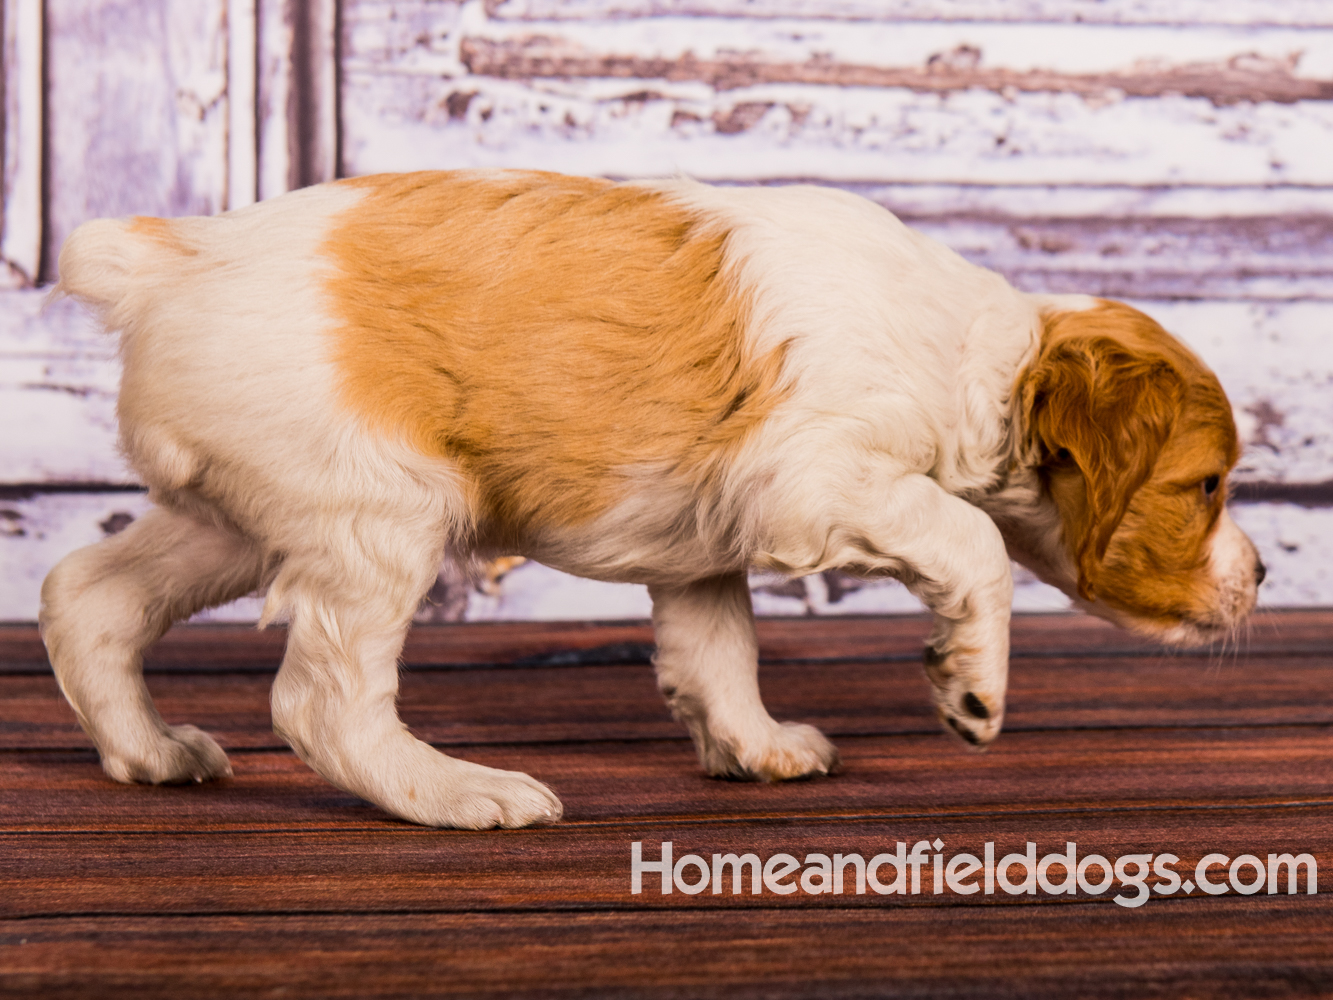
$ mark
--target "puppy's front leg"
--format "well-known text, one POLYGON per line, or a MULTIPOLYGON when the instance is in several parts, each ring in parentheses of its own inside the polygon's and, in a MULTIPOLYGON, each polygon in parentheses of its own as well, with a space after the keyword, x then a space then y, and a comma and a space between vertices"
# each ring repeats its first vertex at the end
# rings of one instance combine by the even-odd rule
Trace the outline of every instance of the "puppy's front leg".
POLYGON ((1013 586, 1012 569, 999 528, 984 511, 945 491, 932 478, 909 474, 895 480, 888 489, 888 508, 880 507, 879 522, 867 534, 907 586, 935 614, 935 625, 925 650, 925 670, 934 688, 934 700, 940 719, 969 744, 982 747, 999 735, 1005 706, 1013 586))
POLYGON ((776 722, 763 707, 758 686, 758 648, 748 584, 743 574, 733 574, 673 587, 651 586, 657 651, 654 658, 658 683, 676 718, 688 725, 703 765, 708 774, 771 781, 829 772, 837 765, 837 751, 821 733, 809 725, 776 722))

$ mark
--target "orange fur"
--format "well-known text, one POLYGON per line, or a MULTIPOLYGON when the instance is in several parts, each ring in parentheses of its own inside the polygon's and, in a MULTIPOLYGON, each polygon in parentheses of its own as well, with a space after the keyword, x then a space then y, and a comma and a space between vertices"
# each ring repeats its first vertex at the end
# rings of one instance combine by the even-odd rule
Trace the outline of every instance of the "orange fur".
POLYGON ((134 234, 149 237, 165 248, 179 255, 189 257, 198 256, 199 250, 183 241, 180 237, 177 224, 173 220, 146 216, 135 216, 130 220, 129 231, 134 234))
POLYGON ((1066 541, 1079 569, 1079 594, 1164 622, 1199 618, 1209 605, 1207 543, 1225 502, 1225 477, 1240 456, 1232 411, 1215 376, 1190 352, 1148 316, 1121 303, 1102 301, 1096 309, 1047 315, 1038 357, 1020 378, 1019 389, 1029 446, 1039 461, 1043 482, 1060 510, 1066 541), (1201 484, 1212 475, 1220 480, 1212 496, 1206 496, 1201 484))
POLYGON ((340 326, 336 348, 342 401, 366 423, 384 433, 400 434, 424 453, 453 459, 472 477, 483 520, 503 532, 583 523, 606 511, 628 493, 630 473, 645 466, 664 468, 698 486, 746 439, 780 397, 781 352, 753 358, 745 344, 747 308, 722 271, 726 232, 703 224, 650 189, 531 171, 498 175, 423 173, 349 180, 366 192, 362 203, 341 218, 324 250, 338 265, 329 287, 340 326))

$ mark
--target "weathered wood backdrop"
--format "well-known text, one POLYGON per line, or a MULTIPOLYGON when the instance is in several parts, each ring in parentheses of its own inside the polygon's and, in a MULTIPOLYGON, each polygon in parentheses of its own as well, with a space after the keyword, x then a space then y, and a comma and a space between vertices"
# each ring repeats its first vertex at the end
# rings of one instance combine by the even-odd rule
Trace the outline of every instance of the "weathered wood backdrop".
MULTIPOLYGON (((1272 569, 1261 594, 1268 605, 1333 604, 1333 2, 1310 0, 341 0, 5 0, 3 253, 9 290, 0 292, 0 552, 0 619, 32 619, 41 576, 62 553, 120 528, 145 507, 114 447, 115 348, 71 304, 42 305, 62 239, 82 220, 103 215, 213 213, 331 176, 427 167, 522 166, 621 177, 687 173, 704 180, 755 184, 810 180, 864 193, 1025 290, 1084 291, 1131 299, 1184 338, 1217 370, 1235 405, 1246 444, 1234 510, 1272 569)), ((447 617, 612 617, 647 613, 643 591, 574 582, 530 564, 512 572, 489 596, 444 579, 432 614, 447 617)), ((761 589, 760 610, 790 614, 915 607, 898 587, 861 588, 832 576, 761 589)), ((1026 608, 1062 605, 1049 589, 1024 581, 1017 601, 1026 608)), ((253 600, 221 615, 253 615, 253 600)))

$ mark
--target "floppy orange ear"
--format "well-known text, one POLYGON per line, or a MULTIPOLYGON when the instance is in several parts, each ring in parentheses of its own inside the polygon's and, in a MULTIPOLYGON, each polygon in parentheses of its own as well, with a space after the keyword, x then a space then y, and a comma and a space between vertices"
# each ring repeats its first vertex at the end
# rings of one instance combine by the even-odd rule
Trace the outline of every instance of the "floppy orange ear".
POLYGON ((1183 379, 1166 357, 1132 348, 1107 333, 1061 333, 1053 329, 1062 316, 1049 325, 1043 348, 1019 387, 1027 441, 1047 470, 1066 453, 1082 474, 1086 488, 1087 508, 1082 517, 1062 508, 1061 517, 1079 569, 1078 590, 1085 599, 1094 599, 1095 582, 1112 535, 1123 518, 1136 490, 1146 481, 1173 426, 1184 391, 1183 379))

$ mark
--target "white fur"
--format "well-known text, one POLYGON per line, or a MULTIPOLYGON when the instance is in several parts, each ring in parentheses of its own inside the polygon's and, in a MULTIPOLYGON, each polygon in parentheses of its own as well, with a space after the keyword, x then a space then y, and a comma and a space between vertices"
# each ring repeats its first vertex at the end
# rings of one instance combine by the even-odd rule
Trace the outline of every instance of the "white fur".
MULTIPOLYGON (((456 467, 364 430, 335 405, 330 316, 319 287, 330 266, 318 249, 357 191, 326 185, 219 217, 180 222, 199 255, 181 259, 119 222, 94 222, 75 232, 61 257, 62 290, 92 304, 122 336, 125 370, 120 405, 122 445, 162 508, 121 535, 67 557, 43 586, 42 628, 62 687, 117 780, 183 781, 227 774, 226 758, 212 740, 193 728, 164 726, 138 676, 141 652, 173 621, 267 583, 264 620, 289 619, 289 644, 271 695, 275 729, 327 779, 417 823, 463 827, 516 826, 559 817, 560 801, 533 779, 448 758, 411 737, 396 716, 397 660, 412 614, 445 554, 489 544, 473 532, 471 489, 456 467)), ((533 536, 527 555, 581 575, 648 583, 653 597, 659 683, 711 773, 781 779, 831 770, 837 752, 811 727, 776 724, 759 701, 754 625, 743 573, 753 565, 798 575, 837 566, 901 578, 938 616, 926 664, 941 717, 971 743, 985 744, 1001 729, 1007 674, 1012 555, 1071 594, 1075 583, 1056 514, 1030 474, 1013 468, 1016 445, 1011 390, 1038 345, 1042 308, 1086 308, 1092 300, 1030 297, 913 231, 873 203, 841 192, 812 188, 720 189, 674 180, 653 186, 727 230, 728 279, 752 300, 756 348, 787 343, 786 397, 722 476, 707 508, 658 468, 624 470, 640 486, 629 499, 588 526, 533 536)), ((1244 536, 1225 518, 1213 544, 1218 576, 1241 579, 1244 536)))

